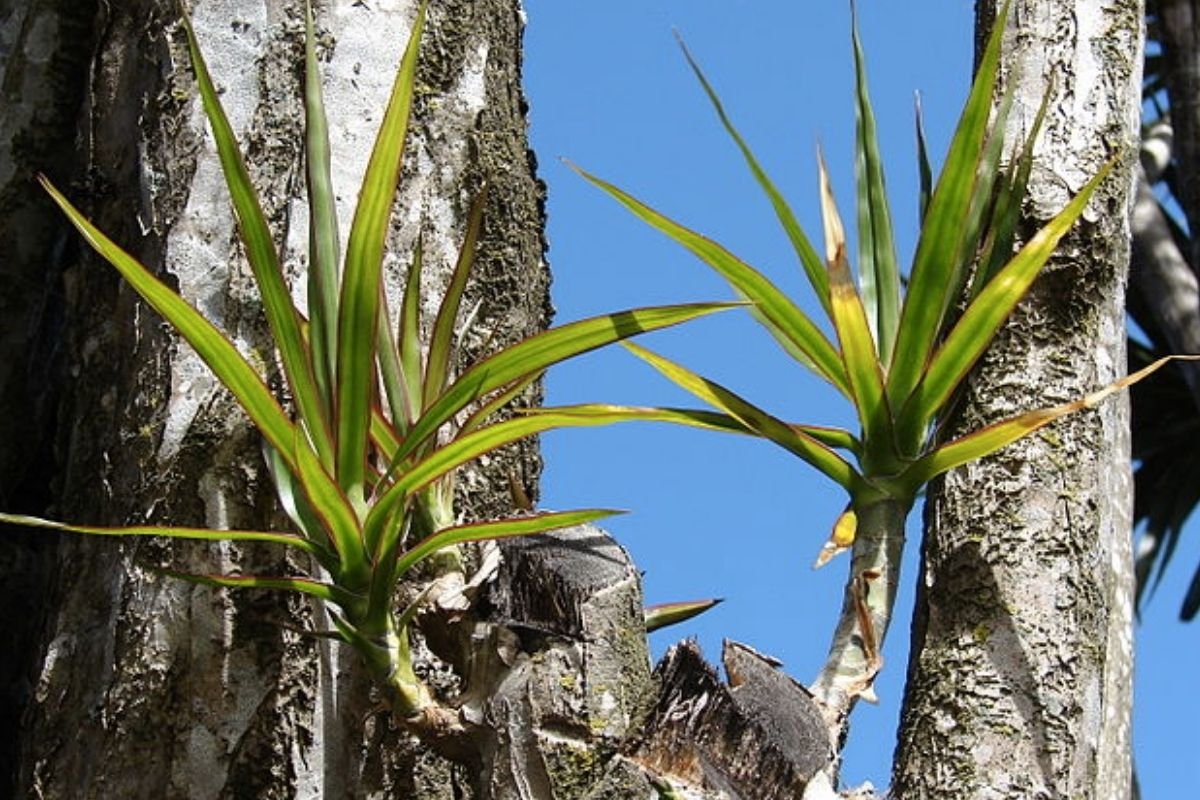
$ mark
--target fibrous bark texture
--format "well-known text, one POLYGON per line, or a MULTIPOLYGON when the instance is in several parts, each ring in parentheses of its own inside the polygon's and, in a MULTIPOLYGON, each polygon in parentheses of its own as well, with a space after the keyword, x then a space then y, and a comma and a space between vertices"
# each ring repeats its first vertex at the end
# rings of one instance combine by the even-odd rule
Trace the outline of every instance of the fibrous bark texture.
POLYGON ((655 669, 661 687, 657 704, 645 723, 638 742, 629 754, 630 760, 650 770, 674 787, 687 786, 735 800, 766 800, 801 797, 811 778, 828 765, 833 757, 822 712, 809 691, 779 670, 779 663, 739 643, 725 641, 723 659, 729 684, 722 684, 693 641, 674 645, 655 669))
MULTIPOLYGON (((4 284, 0 296, 0 501, 5 509, 98 524, 160 523, 258 528, 280 525, 254 430, 196 357, 64 226, 31 179, 44 171, 107 232, 221 327, 270 377, 275 365, 212 145, 199 107, 173 0, 0 2, 0 262, 4 284)), ((4 795, 41 798, 470 797, 484 781, 416 746, 376 703, 353 654, 296 632, 328 625, 320 611, 278 594, 216 591, 175 582, 145 568, 169 563, 191 571, 291 573, 310 567, 257 547, 131 544, 42 535, 15 540, 5 533, 0 570, 8 642, 3 657, 4 795)), ((428 310, 435 307, 458 250, 467 204, 485 179, 490 187, 484 234, 466 306, 479 309, 465 339, 469 359, 542 329, 550 316, 540 188, 527 147, 520 77, 521 9, 518 0, 434 0, 423 44, 417 102, 386 270, 393 288, 404 273, 418 229, 424 234, 428 310)), ((302 0, 192 0, 188 8, 285 258, 287 277, 300 288, 307 234, 301 152, 302 0)), ((417 5, 413 1, 331 0, 316 3, 341 224, 348 225, 362 172, 417 5)), ((495 456, 460 479, 464 515, 476 519, 511 512, 510 479, 535 494, 540 461, 532 443, 495 456)), ((456 678, 429 680, 452 693, 456 678)))
MULTIPOLYGON (((955 470, 932 487, 927 502, 923 569, 893 791, 899 798, 1117 798, 1129 795, 1132 590, 1127 405, 1123 397, 1091 412, 1075 415, 980 462, 955 470)), ((1004 41, 1005 84, 1018 82, 1008 142, 1020 141, 1050 84, 1049 113, 1037 148, 1026 213, 1026 236, 1050 218, 1110 157, 1122 160, 971 378, 968 392, 946 431, 949 437, 1021 411, 1074 399, 1124 373, 1123 289, 1129 255, 1129 218, 1140 105, 1142 3, 1133 0, 1015 0, 1004 41)), ((983 1, 978 6, 981 35, 989 28, 997 4, 983 1)))
POLYGON ((592 526, 581 526, 503 545, 504 565, 487 598, 493 623, 504 628, 516 655, 509 670, 495 670, 482 705, 491 734, 483 749, 487 796, 495 798, 621 800, 650 796, 647 780, 619 769, 614 757, 630 733, 638 728, 654 696, 645 636, 640 576, 626 553, 606 533, 592 526))

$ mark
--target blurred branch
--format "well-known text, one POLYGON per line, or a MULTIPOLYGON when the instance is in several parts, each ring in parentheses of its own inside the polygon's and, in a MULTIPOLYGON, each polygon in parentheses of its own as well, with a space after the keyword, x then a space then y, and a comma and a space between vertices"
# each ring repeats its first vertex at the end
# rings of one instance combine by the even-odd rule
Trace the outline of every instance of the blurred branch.
MULTIPOLYGON (((1142 173, 1139 177, 1132 217, 1133 247, 1130 283, 1131 293, 1136 293, 1136 300, 1158 328, 1173 353, 1200 354, 1200 287, 1195 274, 1182 253, 1161 206, 1154 194, 1146 175, 1142 173)), ((1190 361, 1179 365, 1200 411, 1200 365, 1190 361)))
MULTIPOLYGON (((1175 158, 1178 168, 1178 197, 1192 232, 1200 230, 1200 0, 1157 0, 1158 20, 1157 31, 1162 49, 1171 120, 1175 131, 1175 158)), ((1193 235, 1188 260, 1193 264, 1200 263, 1200 238, 1193 235)))

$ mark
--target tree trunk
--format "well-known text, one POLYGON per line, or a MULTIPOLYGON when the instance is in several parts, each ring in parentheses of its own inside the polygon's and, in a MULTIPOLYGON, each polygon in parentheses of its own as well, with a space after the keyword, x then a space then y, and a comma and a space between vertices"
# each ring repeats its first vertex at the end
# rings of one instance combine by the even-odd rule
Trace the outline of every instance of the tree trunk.
MULTIPOLYGON (((98 524, 160 523, 257 528, 281 525, 253 429, 196 357, 67 227, 31 179, 43 170, 110 235, 179 290, 269 371, 274 361, 190 71, 176 5, 172 0, 0 0, 0 208, 3 284, 0 326, 0 499, 5 509, 98 524)), ((112 541, 4 532, 0 564, 6 633, 0 722, 20 737, 4 736, 4 796, 47 798, 534 797, 511 787, 543 784, 522 774, 492 781, 487 770, 527 770, 541 746, 521 741, 523 757, 515 758, 503 715, 493 705, 497 733, 476 770, 453 764, 418 746, 381 710, 353 653, 297 632, 330 627, 319 609, 278 594, 193 587, 146 569, 167 563, 193 571, 291 572, 309 569, 260 547, 112 541)), ((393 286, 404 272, 418 227, 424 230, 426 284, 436 300, 455 261, 469 199, 485 178, 490 186, 484 236, 466 307, 480 306, 467 347, 469 359, 543 329, 550 315, 540 187, 526 143, 520 72, 522 13, 518 0, 436 0, 426 32, 402 192, 387 267, 393 286)), ((286 246, 285 271, 298 284, 306 233, 301 135, 302 0, 192 0, 191 16, 280 244, 286 246)), ((341 223, 346 225, 417 2, 316 1, 341 223)), ((482 519, 512 511, 511 478, 535 495, 540 463, 535 443, 501 453, 461 479, 465 516, 482 519)), ((589 703, 554 713, 581 729, 580 748, 624 734, 637 700, 621 697, 612 726, 597 726, 589 703)), ((625 616, 640 623, 640 587, 625 554, 602 543, 625 616)), ((643 638, 625 649, 630 696, 645 688, 649 670, 643 638)), ((561 669, 562 680, 583 680, 599 659, 591 650, 561 669)), ((565 635, 550 645, 542 638, 519 649, 555 653, 578 643, 565 635)), ((427 655, 432 682, 452 694, 457 681, 427 655)), ((532 724, 553 715, 534 707, 532 724)))
MULTIPOLYGON (((1118 798, 1129 794, 1132 590, 1127 402, 1123 396, 1092 412, 1075 415, 982 461, 954 471, 930 488, 922 571, 894 782, 895 797, 1118 798)), ((1124 374, 1123 290, 1129 253, 1129 218, 1140 105, 1142 3, 1132 0, 1015 0, 1004 45, 1005 82, 1019 82, 1007 141, 1020 141, 1052 79, 1050 111, 1037 148, 1024 229, 1027 236, 1050 218, 1106 160, 1118 154, 1122 160, 977 370, 947 435, 977 427, 1011 414, 1077 397, 1124 374)), ((979 34, 986 32, 995 13, 995 2, 979 3, 979 34)))

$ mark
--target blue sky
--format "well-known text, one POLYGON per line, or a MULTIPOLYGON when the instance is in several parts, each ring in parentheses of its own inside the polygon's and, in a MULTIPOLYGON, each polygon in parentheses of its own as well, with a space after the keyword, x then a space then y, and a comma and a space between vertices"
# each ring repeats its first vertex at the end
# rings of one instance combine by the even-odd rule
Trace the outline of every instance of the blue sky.
MULTIPOLYGON (((549 193, 550 257, 558 322, 637 305, 731 298, 726 285, 685 252, 634 219, 558 161, 564 156, 721 242, 813 308, 804 278, 767 204, 720 127, 672 39, 672 28, 680 31, 764 165, 784 191, 814 241, 819 241, 815 157, 818 142, 825 154, 845 214, 852 199, 853 106, 848 2, 738 4, 711 0, 611 0, 605 3, 527 0, 526 88, 531 104, 531 137, 549 193)), ((720 595, 727 602, 698 620, 653 636, 656 655, 677 638, 696 635, 711 658, 727 636, 779 657, 793 676, 809 682, 820 667, 836 616, 846 569, 844 559, 815 572, 810 565, 845 501, 841 491, 789 455, 763 442, 661 426, 632 425, 601 430, 559 432, 545 437, 544 507, 611 506, 635 512, 607 524, 645 572, 648 603, 720 595)), ((972 3, 914 0, 902 4, 863 0, 859 13, 902 261, 911 255, 916 233, 916 179, 912 95, 921 91, 932 156, 942 154, 968 88, 973 36, 972 3)), ((1200 658, 1200 623, 1185 627, 1174 618, 1183 588, 1200 556, 1200 537, 1192 530, 1138 630, 1136 749, 1144 797, 1166 796, 1200 783, 1194 740, 1200 709, 1189 675, 1200 658)), ((792 421, 854 426, 832 390, 790 361, 748 316, 738 311, 643 341, 792 421)), ((883 703, 856 711, 843 779, 886 787, 906 660, 915 563, 910 557, 878 689, 883 703)), ((696 405, 631 356, 614 348, 555 370, 548 379, 548 401, 696 405)), ((910 522, 910 555, 917 548, 919 509, 910 522)))

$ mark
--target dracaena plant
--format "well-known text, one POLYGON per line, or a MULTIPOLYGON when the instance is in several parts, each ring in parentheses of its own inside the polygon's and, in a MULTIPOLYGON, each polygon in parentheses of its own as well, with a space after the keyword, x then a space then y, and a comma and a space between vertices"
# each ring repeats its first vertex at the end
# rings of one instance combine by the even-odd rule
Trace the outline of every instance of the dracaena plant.
MULTIPOLYGON (((727 280, 765 329, 799 362, 825 380, 855 408, 859 431, 792 424, 713 381, 644 348, 626 344, 632 352, 715 410, 610 408, 611 413, 760 436, 788 450, 842 487, 850 498, 818 560, 819 565, 844 549, 852 549, 850 573, 829 656, 812 689, 825 708, 835 743, 857 697, 873 698, 872 685, 881 664, 880 647, 892 615, 907 514, 924 486, 940 473, 991 453, 1069 413, 1093 406, 1143 375, 1147 369, 1074 402, 1022 414, 947 441, 939 428, 969 373, 1114 164, 1109 161, 1050 222, 1016 250, 1016 229, 1044 104, 1025 143, 1004 158, 1003 130, 1014 98, 1006 93, 991 114, 1007 7, 999 14, 936 185, 932 179, 918 113, 918 147, 921 187, 919 243, 905 282, 899 269, 860 40, 854 29, 858 282, 852 276, 844 231, 824 165, 820 163, 820 194, 825 248, 820 255, 732 122, 713 89, 685 47, 683 52, 721 121, 772 206, 829 323, 825 331, 762 273, 716 242, 671 219, 611 183, 581 170, 582 175, 642 220, 676 241, 727 280)), ((601 406, 582 406, 578 414, 597 413, 601 406)))
POLYGON ((473 524, 456 524, 453 484, 456 470, 476 457, 527 436, 560 426, 603 424, 608 417, 549 414, 496 420, 494 415, 555 363, 612 342, 708 314, 729 304, 696 304, 637 309, 579 321, 535 335, 456 373, 456 324, 483 220, 482 194, 471 205, 464 242, 426 344, 421 341, 421 246, 415 247, 394 329, 386 306, 382 265, 391 209, 400 175, 425 9, 422 4, 395 80, 387 109, 364 175, 344 257, 340 251, 329 163, 329 144, 315 49, 312 10, 306 8, 306 164, 311 223, 307 318, 295 304, 280 267, 280 259, 233 133, 186 15, 183 24, 202 104, 213 133, 247 258, 258 288, 295 412, 287 412, 256 370, 225 335, 96 227, 43 177, 42 184, 85 239, 191 345, 240 404, 262 436, 266 458, 282 505, 296 532, 214 530, 153 525, 108 528, 0 514, 6 522, 89 534, 264 542, 310 555, 315 569, 308 575, 170 574, 197 583, 230 588, 252 587, 297 592, 324 600, 339 636, 356 649, 398 713, 416 731, 445 731, 457 722, 414 673, 408 637, 420 600, 400 610, 394 604, 398 586, 418 564, 435 555, 434 578, 461 568, 456 549, 462 543, 533 534, 601 518, 613 512, 601 509, 535 513, 473 524))

